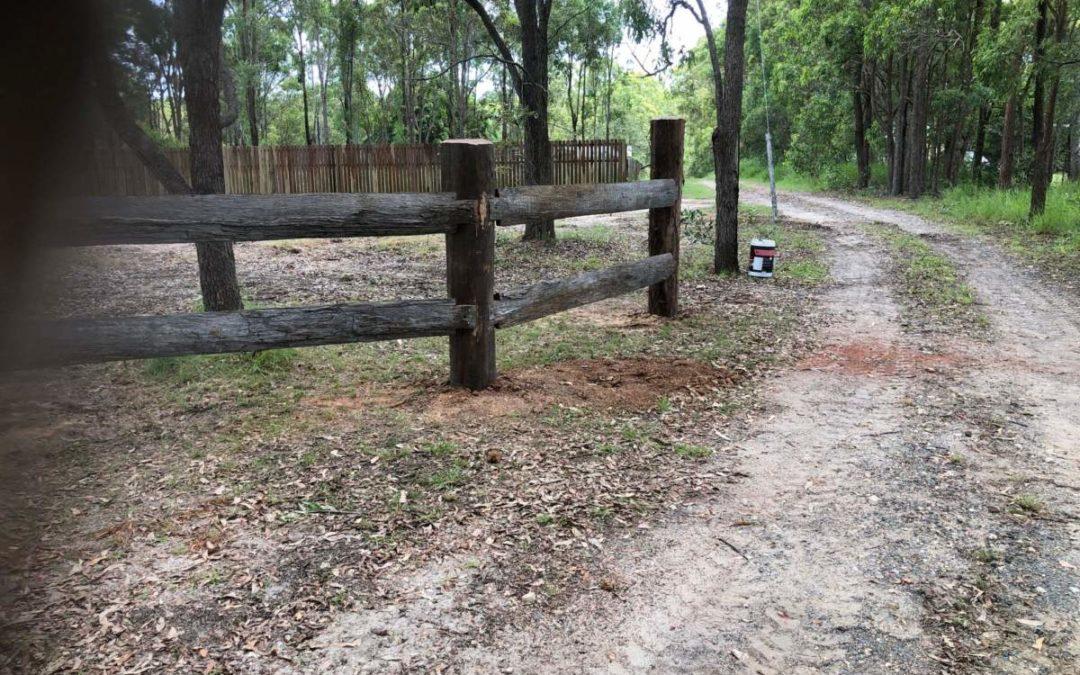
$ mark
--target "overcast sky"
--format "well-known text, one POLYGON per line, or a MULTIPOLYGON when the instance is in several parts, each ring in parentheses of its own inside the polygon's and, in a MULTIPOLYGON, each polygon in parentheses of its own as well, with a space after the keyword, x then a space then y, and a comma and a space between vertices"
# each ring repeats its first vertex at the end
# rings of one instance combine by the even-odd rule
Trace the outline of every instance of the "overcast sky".
MULTIPOLYGON (((681 9, 675 13, 670 30, 669 40, 675 57, 683 50, 688 49, 696 44, 704 35, 703 29, 688 11, 681 9)), ((642 71, 634 57, 651 70, 655 68, 659 54, 659 40, 652 43, 637 45, 625 43, 619 48, 623 66, 631 70, 642 71)), ((726 13, 727 5, 725 0, 706 0, 705 4, 712 24, 716 26, 720 25, 726 13)), ((654 6, 658 11, 667 11, 668 4, 667 0, 651 0, 654 6)))

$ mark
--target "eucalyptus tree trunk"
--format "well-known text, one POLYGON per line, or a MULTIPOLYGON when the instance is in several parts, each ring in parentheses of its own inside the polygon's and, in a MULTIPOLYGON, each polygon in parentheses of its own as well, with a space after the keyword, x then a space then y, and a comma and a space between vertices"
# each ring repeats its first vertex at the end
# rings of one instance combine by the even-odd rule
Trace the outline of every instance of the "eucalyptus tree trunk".
MULTIPOLYGON (((524 129, 525 185, 550 185, 553 180, 553 165, 549 129, 549 55, 548 22, 551 0, 515 0, 521 26, 522 78, 520 99, 525 110, 524 129)), ((538 219, 527 222, 524 235, 524 240, 555 240, 554 219, 538 219)))
POLYGON ((869 142, 866 135, 871 123, 870 116, 870 100, 868 74, 868 68, 861 58, 854 76, 854 85, 852 93, 853 105, 854 130, 858 176, 857 183, 857 188, 864 189, 870 185, 871 172, 870 163, 871 159, 869 142))
MULTIPOLYGON (((180 57, 184 72, 186 105, 189 119, 192 188, 196 194, 225 193, 225 186, 222 147, 222 119, 220 102, 221 52, 221 33, 225 0, 177 0, 176 11, 180 57)), ((205 310, 210 311, 238 310, 243 308, 236 273, 232 242, 203 242, 196 244, 201 289, 205 310)))
POLYGON ((305 140, 306 145, 313 145, 314 140, 311 132, 307 83, 307 65, 302 42, 303 38, 299 28, 298 29, 299 82, 301 86, 302 94, 304 124, 305 140))
POLYGON ((911 66, 912 59, 910 55, 906 55, 900 61, 899 70, 900 74, 898 92, 897 111, 893 119, 894 126, 890 193, 895 196, 903 195, 906 175, 905 169, 906 163, 908 141, 908 119, 910 112, 911 66))
POLYGON ((1069 161, 1068 175, 1069 179, 1075 182, 1080 182, 1080 109, 1079 107, 1070 128, 1069 161))
POLYGON ((931 53, 930 37, 925 34, 920 37, 915 51, 911 87, 911 108, 908 121, 904 174, 904 194, 913 199, 920 197, 926 188, 927 150, 927 126, 930 102, 930 80, 929 76, 931 53))
MULTIPOLYGON (((738 219, 740 130, 744 73, 744 49, 747 0, 729 0, 725 30, 723 75, 721 77, 715 40, 710 27, 706 31, 714 77, 714 96, 717 106, 717 124, 712 136, 712 144, 716 182, 716 236, 714 248, 714 273, 734 272, 738 271, 738 219)), ((704 26, 709 24, 702 0, 697 0, 704 26)))
POLYGON ((999 160, 997 185, 999 189, 1007 189, 1012 187, 1016 138, 1016 121, 1019 104, 1019 96, 1014 92, 1006 102, 1003 116, 1002 129, 1001 148, 999 160))
MULTIPOLYGON (((1031 198, 1029 215, 1033 217, 1045 211, 1047 195, 1053 172, 1054 138, 1054 124, 1056 109, 1061 83, 1061 65, 1054 63, 1048 63, 1045 56, 1045 45, 1040 42, 1036 46, 1036 60, 1032 65, 1036 73, 1036 78, 1049 76, 1048 90, 1045 96, 1045 100, 1039 99, 1041 116, 1032 121, 1038 133, 1038 142, 1035 146, 1031 180, 1031 198)), ((1054 13, 1054 41, 1059 45, 1064 44, 1067 38, 1069 22, 1068 0, 1057 0, 1054 13)), ((1040 4, 1040 18, 1045 21, 1049 8, 1049 0, 1043 0, 1040 4)), ((1044 25, 1044 32, 1050 27, 1044 25)))
MULTIPOLYGON (((245 97, 245 104, 250 144, 258 147, 260 140, 259 135, 256 82, 253 73, 248 72, 244 81, 245 97)), ((240 40, 241 58, 250 65, 254 62, 257 53, 256 32, 251 24, 252 16, 250 10, 251 0, 243 0, 241 11, 242 18, 240 40)))
MULTIPOLYGON (((550 185, 553 179, 553 169, 549 131, 549 21, 553 0, 513 0, 520 29, 520 59, 516 59, 500 30, 480 0, 464 0, 480 18, 495 45, 504 64, 509 65, 507 72, 522 105, 524 140, 524 181, 526 185, 550 185)), ((524 240, 549 240, 555 238, 554 220, 540 219, 526 223, 524 240)))

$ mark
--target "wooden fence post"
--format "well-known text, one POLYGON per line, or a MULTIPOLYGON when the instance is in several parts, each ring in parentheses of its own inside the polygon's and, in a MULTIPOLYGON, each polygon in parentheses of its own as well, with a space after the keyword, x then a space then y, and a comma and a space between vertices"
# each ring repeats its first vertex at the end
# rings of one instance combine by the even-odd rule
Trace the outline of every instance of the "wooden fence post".
POLYGON ((494 222, 488 218, 488 199, 496 187, 494 144, 483 140, 449 140, 442 143, 440 149, 442 191, 454 192, 457 198, 476 200, 475 216, 468 222, 461 223, 455 232, 446 235, 447 279, 449 295, 457 304, 476 305, 476 327, 470 331, 458 331, 450 336, 450 385, 476 390, 487 388, 496 377, 495 350, 495 330, 491 315, 494 291, 494 252, 495 230, 494 222))
POLYGON ((678 268, 680 244, 680 227, 681 197, 683 178, 684 119, 666 117, 651 120, 651 179, 674 179, 679 191, 674 203, 670 207, 654 208, 649 210, 648 243, 649 256, 669 253, 675 258, 675 269, 669 278, 648 287, 648 310, 650 314, 668 317, 675 317, 679 311, 678 294, 678 268))

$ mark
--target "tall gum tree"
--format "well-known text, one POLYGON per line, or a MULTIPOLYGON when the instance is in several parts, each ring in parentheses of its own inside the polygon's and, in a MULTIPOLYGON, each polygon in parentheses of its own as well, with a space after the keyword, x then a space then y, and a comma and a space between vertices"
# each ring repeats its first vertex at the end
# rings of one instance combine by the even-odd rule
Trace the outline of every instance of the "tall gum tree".
MULTIPOLYGON (((549 185, 553 178, 553 170, 549 124, 549 61, 550 55, 549 32, 550 19, 554 0, 514 0, 513 4, 519 25, 520 37, 520 59, 516 58, 502 32, 481 0, 464 0, 479 17, 497 49, 500 57, 508 66, 507 71, 522 107, 524 136, 525 185, 549 185)), ((524 240, 551 240, 555 238, 554 220, 546 219, 528 221, 524 235, 524 240)))
MULTIPOLYGON (((192 188, 196 194, 225 193, 225 185, 222 146, 222 118, 220 98, 222 24, 226 0, 179 0, 176 4, 176 20, 180 59, 184 71, 186 105, 189 119, 192 188)), ((237 278, 232 242, 201 242, 196 244, 201 288, 205 310, 220 311, 243 309, 237 278)))
POLYGON ((1032 65, 1036 73, 1036 83, 1043 83, 1041 88, 1036 87, 1033 126, 1033 135, 1037 140, 1032 161, 1031 182, 1031 195, 1029 215, 1034 217, 1045 212, 1047 194, 1053 172, 1055 137, 1055 117, 1062 78, 1060 54, 1057 49, 1065 44, 1070 28, 1069 0, 1039 0, 1039 22, 1041 29, 1037 28, 1036 35, 1035 60, 1032 65))
POLYGON ((744 72, 744 49, 747 0, 729 0, 725 25, 725 38, 722 63, 720 53, 704 0, 673 0, 671 9, 682 8, 687 10, 704 29, 712 72, 716 124, 712 136, 712 151, 716 182, 716 235, 714 247, 714 272, 729 273, 738 271, 738 209, 739 187, 739 152, 744 72))

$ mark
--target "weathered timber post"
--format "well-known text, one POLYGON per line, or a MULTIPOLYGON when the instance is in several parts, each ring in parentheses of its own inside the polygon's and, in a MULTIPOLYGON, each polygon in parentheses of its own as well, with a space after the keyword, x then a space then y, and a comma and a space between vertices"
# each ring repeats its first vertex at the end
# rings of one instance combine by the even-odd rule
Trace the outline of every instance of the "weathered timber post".
POLYGON ((678 295, 678 267, 680 244, 680 228, 681 196, 683 179, 684 119, 664 117, 652 120, 650 125, 651 139, 651 179, 673 179, 678 187, 678 195, 672 206, 649 209, 648 244, 650 257, 669 252, 675 260, 675 269, 671 276, 649 287, 648 292, 648 310, 650 314, 671 317, 676 316, 679 310, 678 295))
POLYGON ((450 384, 474 390, 486 388, 496 377, 495 352, 495 330, 491 315, 494 291, 494 251, 495 231, 494 222, 488 218, 488 200, 496 185, 494 144, 483 140, 448 140, 441 144, 440 151, 442 190, 456 193, 458 199, 476 200, 476 208, 473 217, 446 236, 448 294, 458 305, 476 305, 476 326, 472 331, 457 331, 450 336, 450 384))

